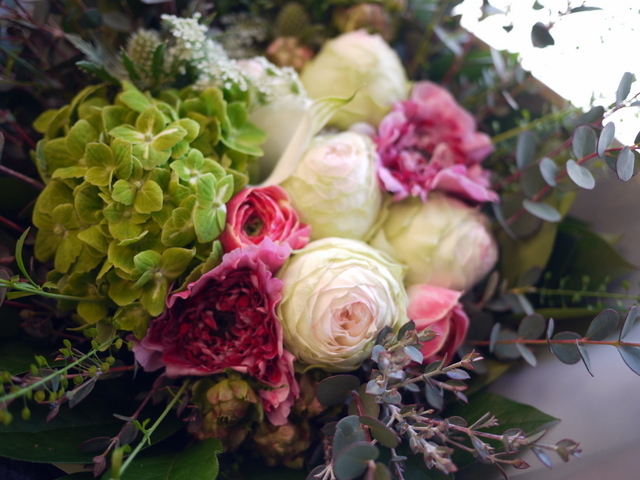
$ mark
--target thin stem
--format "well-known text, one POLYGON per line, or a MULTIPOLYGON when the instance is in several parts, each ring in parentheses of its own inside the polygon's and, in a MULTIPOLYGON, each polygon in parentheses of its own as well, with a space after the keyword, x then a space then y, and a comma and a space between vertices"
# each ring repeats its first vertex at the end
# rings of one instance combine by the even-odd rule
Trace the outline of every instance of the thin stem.
POLYGON ((0 223, 4 224, 9 227, 21 233, 24 233, 25 229, 21 227, 15 223, 9 220, 2 216, 0 216, 0 223))
MULTIPOLYGON (((609 341, 601 341, 591 340, 585 337, 578 339, 569 339, 565 340, 549 339, 526 339, 522 338, 514 339, 497 340, 494 344, 518 344, 518 343, 530 345, 564 344, 570 344, 575 345, 576 343, 587 344, 606 345, 618 347, 623 346, 627 346, 640 347, 640 343, 636 343, 624 342, 619 340, 609 341)), ((468 341, 467 344, 477 346, 489 346, 491 341, 468 341)))
POLYGON ((70 364, 57 370, 45 377, 15 392, 7 394, 7 395, 0 397, 0 407, 5 407, 10 402, 19 397, 24 395, 29 391, 31 391, 45 384, 58 376, 60 376, 88 359, 103 348, 109 346, 115 340, 115 336, 101 344, 98 348, 90 350, 88 353, 80 357, 70 364))
MULTIPOLYGON (((128 467, 143 447, 150 439, 151 435, 164 419, 169 412, 177 402, 188 386, 190 382, 189 380, 185 380, 185 381, 174 397, 162 413, 150 428, 146 430, 142 439, 136 447, 127 458, 120 468, 118 476, 119 478, 128 467)), ((117 480, 112 477, 111 480, 117 480)))
POLYGON ((530 130, 533 128, 550 120, 561 119, 565 116, 580 110, 577 108, 573 108, 550 113, 542 117, 499 134, 492 138, 492 143, 495 145, 517 136, 522 132, 530 130))
POLYGON ((578 295, 582 297, 595 297, 625 300, 633 300, 640 301, 640 295, 623 294, 617 293, 612 293, 604 291, 600 292, 582 291, 576 290, 554 289, 530 287, 525 287, 521 288, 517 288, 510 290, 510 293, 517 294, 535 294, 547 296, 573 296, 578 295))
POLYGON ((41 183, 21 173, 8 168, 0 164, 0 172, 6 174, 24 182, 38 190, 43 190, 45 186, 41 183))
POLYGON ((95 303, 102 303, 104 299, 87 298, 47 292, 38 288, 34 288, 32 285, 25 282, 14 282, 0 279, 0 286, 23 292, 55 299, 95 303))

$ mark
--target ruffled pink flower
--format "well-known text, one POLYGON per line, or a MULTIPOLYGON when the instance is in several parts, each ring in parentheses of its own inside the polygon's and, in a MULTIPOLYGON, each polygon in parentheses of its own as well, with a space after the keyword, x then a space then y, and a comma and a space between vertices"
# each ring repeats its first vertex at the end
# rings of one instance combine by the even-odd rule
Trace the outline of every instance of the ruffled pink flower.
POLYGON ((278 186, 246 188, 236 195, 227 205, 227 227, 219 238, 226 252, 241 247, 261 243, 266 236, 277 244, 289 244, 292 249, 299 249, 303 247, 309 242, 310 226, 299 221, 298 215, 289 202, 289 198, 286 192, 278 186))
POLYGON ((426 364, 436 360, 441 360, 446 353, 449 364, 453 356, 464 340, 469 326, 469 320, 458 301, 462 292, 434 286, 424 284, 411 286, 407 291, 409 298, 409 306, 407 312, 408 318, 414 321, 418 332, 430 327, 437 335, 434 339, 423 343, 421 351, 424 358, 423 363, 426 364))
POLYGON ((165 313, 152 321, 145 338, 134 346, 135 358, 149 372, 165 366, 167 376, 174 377, 189 375, 205 376, 220 373, 229 368, 255 378, 270 388, 258 390, 267 416, 272 423, 279 425, 286 423, 293 401, 299 396, 299 386, 295 379, 293 366, 294 356, 283 348, 283 328, 274 310, 281 299, 282 282, 273 276, 290 254, 290 246, 277 246, 267 238, 260 244, 234 250, 224 256, 221 264, 188 286, 187 290, 171 295, 168 299, 165 313))
POLYGON ((489 136, 476 131, 474 118, 456 102, 448 91, 430 82, 420 82, 415 84, 409 101, 395 103, 393 111, 384 118, 378 128, 378 134, 374 138, 377 144, 379 157, 378 175, 383 188, 394 194, 394 200, 399 201, 409 196, 419 197, 425 202, 429 192, 438 190, 446 192, 472 202, 498 201, 498 195, 490 189, 489 173, 481 168, 480 164, 493 150, 489 136))

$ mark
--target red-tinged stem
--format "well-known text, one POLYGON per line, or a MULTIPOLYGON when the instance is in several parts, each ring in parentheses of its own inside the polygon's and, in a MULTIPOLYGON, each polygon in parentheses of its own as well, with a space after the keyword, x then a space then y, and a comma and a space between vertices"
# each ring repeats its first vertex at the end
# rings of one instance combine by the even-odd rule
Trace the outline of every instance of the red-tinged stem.
MULTIPOLYGON (((359 415, 362 416, 366 415, 363 405, 359 396, 358 392, 353 389, 350 393, 356 406, 359 415)), ((364 432, 365 430, 366 439, 369 443, 372 441, 371 435, 369 427, 365 427, 364 432)))
POLYGON ((23 228, 11 221, 2 216, 0 216, 0 223, 1 223, 21 233, 21 234, 24 233, 25 229, 23 228))
POLYGON ((34 306, 10 300, 6 300, 3 302, 3 306, 4 305, 17 308, 29 309, 33 309, 33 307, 34 306))
POLYGON ((18 123, 13 122, 11 125, 18 133, 21 138, 28 143, 31 148, 33 149, 37 148, 35 143, 26 133, 18 123))
POLYGON ((41 191, 46 187, 41 183, 21 173, 2 165, 0 165, 0 172, 13 177, 26 183, 36 189, 41 191))
MULTIPOLYGON (((531 198, 531 201, 536 202, 542 199, 546 193, 550 191, 552 187, 546 184, 540 191, 531 198)), ((526 211, 523 207, 508 219, 504 222, 508 225, 511 225, 523 215, 526 211)), ((598 156, 597 152, 575 161, 578 164, 582 164, 589 160, 598 156)), ((555 177, 556 181, 560 180, 566 176, 567 172, 566 168, 555 177)), ((617 151, 621 151, 624 147, 618 147, 616 148, 607 149, 605 153, 617 151)), ((640 147, 636 145, 632 145, 628 147, 632 150, 636 150, 640 147)))

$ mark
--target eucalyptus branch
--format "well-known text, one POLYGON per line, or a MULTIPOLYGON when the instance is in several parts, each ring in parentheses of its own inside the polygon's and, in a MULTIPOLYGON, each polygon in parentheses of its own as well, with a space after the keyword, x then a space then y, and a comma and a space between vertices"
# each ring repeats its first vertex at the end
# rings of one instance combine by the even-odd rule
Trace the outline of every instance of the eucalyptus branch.
POLYGON ((178 391, 158 418, 149 429, 144 430, 144 435, 142 439, 121 466, 115 468, 116 471, 112 473, 110 480, 116 480, 120 479, 122 475, 146 443, 150 443, 151 436, 180 398, 190 383, 190 379, 186 379, 178 391))
POLYGON ((517 294, 535 294, 543 296, 567 296, 594 297, 623 300, 634 300, 640 303, 640 295, 636 295, 616 293, 612 293, 604 291, 585 291, 561 289, 539 288, 530 286, 511 289, 508 293, 517 294))
POLYGON ((109 346, 116 341, 118 337, 113 337, 99 345, 66 366, 61 368, 33 383, 30 383, 16 391, 10 392, 0 397, 0 408, 5 408, 9 403, 18 398, 26 395, 38 388, 44 385, 81 364, 88 359, 97 354, 97 352, 109 346))
MULTIPOLYGON (((539 202, 553 187, 547 184, 537 193, 531 198, 531 202, 539 202)), ((523 208, 520 208, 517 212, 507 219, 505 221, 506 225, 511 225, 523 215, 527 211, 523 208)), ((576 164, 580 165, 593 158, 598 157, 597 151, 591 154, 576 160, 576 164)), ((568 175, 567 169, 565 167, 561 172, 556 175, 555 179, 558 181, 568 175)), ((605 155, 610 152, 621 151, 624 147, 616 147, 616 148, 605 149, 605 155)), ((640 148, 638 145, 630 145, 628 148, 632 150, 636 150, 640 148)))
POLYGON ((605 345, 617 347, 640 347, 640 343, 625 342, 620 340, 604 341, 606 340, 592 340, 586 337, 575 339, 532 339, 522 338, 497 340, 492 343, 491 341, 466 341, 467 344, 475 346, 485 346, 505 344, 543 345, 555 344, 562 345, 562 344, 573 345, 577 343, 582 344, 605 345))

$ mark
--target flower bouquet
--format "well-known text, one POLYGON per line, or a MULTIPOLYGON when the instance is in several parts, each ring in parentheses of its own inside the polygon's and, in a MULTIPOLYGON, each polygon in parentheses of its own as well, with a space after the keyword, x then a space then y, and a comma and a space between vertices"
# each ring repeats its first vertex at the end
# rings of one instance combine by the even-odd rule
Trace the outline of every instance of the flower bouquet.
MULTIPOLYGON (((13 3, 2 8, 3 66, 2 135, 4 146, 0 199, 0 373, 0 457, 59 465, 69 473, 64 479, 246 478, 373 479, 448 478, 481 462, 503 472, 530 466, 516 454, 529 447, 544 465, 581 455, 576 440, 545 444, 543 436, 557 418, 487 391, 485 387, 516 363, 537 364, 535 346, 547 345, 560 362, 589 364, 588 344, 605 344, 617 349, 630 369, 640 375, 640 345, 624 341, 637 316, 634 293, 611 293, 612 281, 633 269, 602 236, 567 215, 578 189, 591 189, 601 174, 628 180, 638 172, 637 144, 615 144, 615 123, 602 121, 615 111, 635 105, 630 73, 622 78, 613 105, 584 112, 551 98, 511 56, 492 51, 459 27, 455 2, 301 2, 127 2, 125 10, 111 4, 13 3)), ((537 46, 549 44, 550 32, 536 24, 537 46)))

